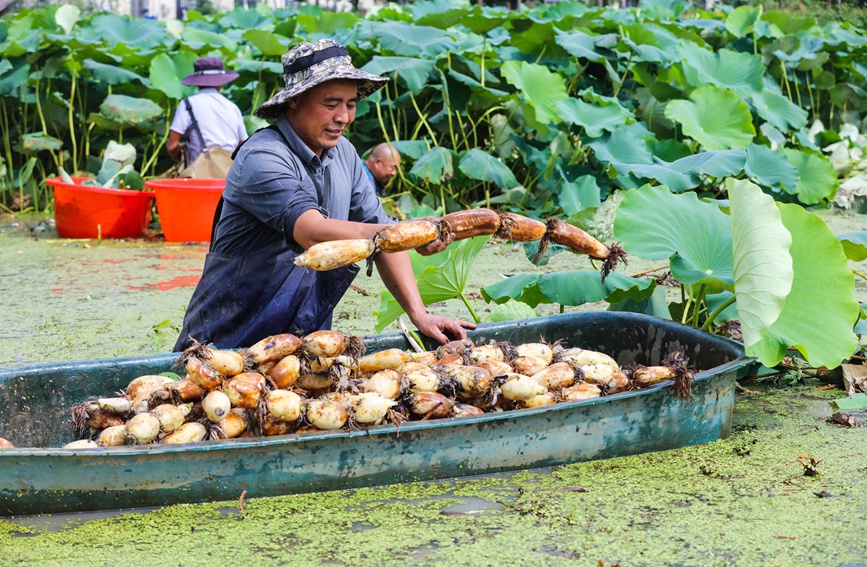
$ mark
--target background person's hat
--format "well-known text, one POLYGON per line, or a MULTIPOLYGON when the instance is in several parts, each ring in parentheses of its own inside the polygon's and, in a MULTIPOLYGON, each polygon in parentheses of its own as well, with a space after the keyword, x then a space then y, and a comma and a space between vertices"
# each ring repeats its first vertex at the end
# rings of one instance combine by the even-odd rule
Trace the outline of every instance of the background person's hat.
POLYGON ((194 61, 194 72, 182 79, 181 84, 188 86, 211 87, 220 87, 236 79, 239 75, 237 72, 224 70, 223 61, 217 57, 204 57, 194 61))
POLYGON ((368 73, 353 67, 348 51, 334 40, 325 39, 312 43, 303 41, 281 57, 286 87, 256 109, 256 115, 264 119, 275 119, 284 111, 289 99, 321 83, 336 79, 349 79, 358 81, 358 100, 364 99, 385 85, 389 79, 368 73))

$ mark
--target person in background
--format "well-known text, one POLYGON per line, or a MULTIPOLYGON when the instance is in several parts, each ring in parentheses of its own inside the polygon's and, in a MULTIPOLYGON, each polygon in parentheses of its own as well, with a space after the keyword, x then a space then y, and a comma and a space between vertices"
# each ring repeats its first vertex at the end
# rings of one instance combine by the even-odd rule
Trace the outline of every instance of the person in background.
POLYGON ((377 195, 384 196, 384 190, 389 181, 397 174, 397 170, 401 162, 400 154, 389 144, 384 142, 377 145, 369 152, 368 156, 363 162, 364 169, 371 184, 376 190, 377 195))
POLYGON ((183 156, 186 166, 193 162, 204 148, 218 147, 231 152, 242 142, 248 138, 241 111, 237 106, 219 92, 222 87, 238 77, 238 73, 224 70, 222 59, 215 57, 204 57, 194 61, 194 72, 181 81, 182 85, 199 87, 198 93, 184 100, 180 103, 170 127, 167 149, 172 158, 179 162, 183 156), (182 156, 181 140, 184 140, 184 151, 186 155, 182 156), (198 128, 194 124, 194 118, 198 128))
MULTIPOLYGON (((174 351, 180 351, 192 344, 192 339, 222 348, 247 347, 267 337, 282 333, 305 334, 330 327, 333 311, 360 269, 356 264, 321 272, 294 265, 297 256, 317 243, 349 239, 369 239, 391 221, 366 176, 358 152, 343 135, 355 118, 357 103, 384 86, 388 79, 354 68, 347 49, 331 39, 299 43, 281 58, 286 87, 256 109, 258 117, 275 122, 253 134, 238 150, 228 174, 201 280, 192 295, 174 351)), ((475 328, 475 324, 429 313, 420 296, 408 252, 378 253, 373 257, 381 279, 420 332, 440 342, 466 338, 466 328, 475 328)), ((430 255, 445 249, 445 243, 436 242, 416 250, 430 255)))

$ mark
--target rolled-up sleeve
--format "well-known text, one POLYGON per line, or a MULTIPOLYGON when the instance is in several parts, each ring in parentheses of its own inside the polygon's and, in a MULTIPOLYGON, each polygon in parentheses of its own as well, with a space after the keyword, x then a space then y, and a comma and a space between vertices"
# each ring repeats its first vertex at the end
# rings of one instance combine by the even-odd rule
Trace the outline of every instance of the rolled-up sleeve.
POLYGON ((309 177, 300 173, 297 162, 287 158, 285 152, 280 152, 267 148, 259 148, 254 152, 243 155, 239 170, 240 174, 237 193, 235 199, 237 206, 243 209, 274 230, 280 231, 288 241, 292 241, 294 225, 300 215, 309 209, 318 209, 318 204, 316 190, 309 177))

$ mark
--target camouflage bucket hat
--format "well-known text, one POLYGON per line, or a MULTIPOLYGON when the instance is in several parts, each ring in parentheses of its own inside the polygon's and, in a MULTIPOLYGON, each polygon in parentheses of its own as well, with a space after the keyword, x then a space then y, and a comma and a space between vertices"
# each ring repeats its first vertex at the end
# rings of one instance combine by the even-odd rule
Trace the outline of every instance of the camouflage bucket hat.
POLYGON ((353 67, 348 51, 334 40, 324 39, 312 43, 303 41, 281 57, 286 87, 256 109, 256 115, 264 119, 275 119, 283 112, 289 99, 321 83, 336 79, 348 79, 358 81, 358 100, 364 99, 385 85, 389 79, 368 73, 353 67))

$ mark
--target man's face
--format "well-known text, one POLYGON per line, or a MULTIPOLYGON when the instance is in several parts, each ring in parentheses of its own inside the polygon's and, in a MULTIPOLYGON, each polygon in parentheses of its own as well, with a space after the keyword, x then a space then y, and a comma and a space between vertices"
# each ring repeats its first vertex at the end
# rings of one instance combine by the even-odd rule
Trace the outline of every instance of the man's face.
POLYGON ((399 155, 392 151, 385 151, 382 156, 374 158, 368 162, 368 166, 375 179, 384 186, 389 182, 389 180, 397 174, 397 168, 400 163, 400 159, 399 155))
POLYGON ((324 82, 314 87, 295 98, 289 100, 287 115, 296 133, 307 146, 320 158, 325 150, 335 147, 347 127, 354 121, 357 101, 357 81, 338 79, 324 82))

